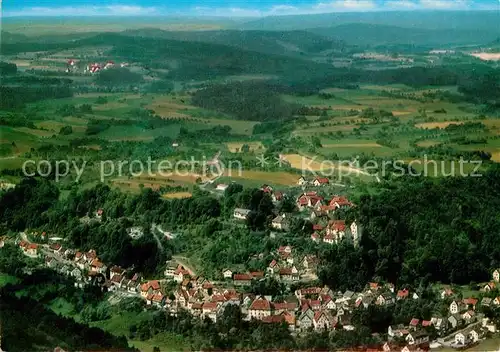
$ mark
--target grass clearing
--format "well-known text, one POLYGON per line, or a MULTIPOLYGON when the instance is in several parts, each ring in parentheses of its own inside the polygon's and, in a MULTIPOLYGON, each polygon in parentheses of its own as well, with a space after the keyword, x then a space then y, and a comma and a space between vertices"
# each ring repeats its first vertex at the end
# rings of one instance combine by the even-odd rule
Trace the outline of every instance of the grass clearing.
POLYGON ((150 141, 156 138, 162 136, 167 136, 172 138, 176 138, 179 133, 180 129, 180 125, 173 125, 161 128, 153 129, 145 129, 141 127, 137 126, 112 126, 108 129, 96 135, 100 138, 105 139, 109 141, 150 141))
POLYGON ((43 130, 33 129, 26 127, 16 127, 18 128, 14 128, 14 130, 34 135, 34 136, 46 138, 47 137, 51 137, 54 135, 54 131, 49 131, 43 130))
POLYGON ((224 172, 224 176, 235 181, 239 180, 246 179, 254 181, 258 181, 264 183, 283 185, 289 186, 296 185, 298 178, 299 180, 300 175, 295 174, 287 172, 268 172, 264 171, 244 170, 240 172, 237 170, 228 170, 224 172))
POLYGON ((15 284, 18 282, 18 278, 15 277, 7 274, 1 273, 0 274, 0 287, 2 287, 8 284, 15 284))
POLYGON ((322 163, 299 154, 286 154, 282 156, 284 157, 283 158, 290 163, 291 167, 297 169, 302 170, 307 165, 308 168, 313 171, 318 171, 323 170, 322 163))
POLYGON ((374 143, 345 143, 323 144, 323 148, 381 148, 382 146, 378 144, 373 142, 374 143))
POLYGON ((192 197, 192 194, 189 192, 175 192, 171 193, 167 193, 162 195, 163 198, 168 199, 181 199, 188 198, 192 197))
POLYGON ((189 351, 189 348, 185 345, 184 340, 182 336, 169 333, 159 333, 152 338, 148 340, 144 341, 134 340, 130 340, 131 345, 137 348, 141 351, 152 351, 155 346, 160 348, 161 351, 189 351))
MULTIPOLYGON (((76 121, 80 123, 75 125, 75 121, 71 118, 67 117, 68 120, 62 121, 49 120, 36 123, 37 128, 42 128, 48 130, 51 134, 58 133, 62 127, 71 126, 74 132, 80 133, 84 133, 87 127, 86 126, 87 120, 81 121, 76 121)), ((76 119, 78 118, 73 118, 76 119)))
POLYGON ((59 297, 55 299, 49 304, 49 308, 55 312, 57 314, 67 317, 74 317, 75 311, 75 309, 73 305, 65 299, 60 297, 59 297))

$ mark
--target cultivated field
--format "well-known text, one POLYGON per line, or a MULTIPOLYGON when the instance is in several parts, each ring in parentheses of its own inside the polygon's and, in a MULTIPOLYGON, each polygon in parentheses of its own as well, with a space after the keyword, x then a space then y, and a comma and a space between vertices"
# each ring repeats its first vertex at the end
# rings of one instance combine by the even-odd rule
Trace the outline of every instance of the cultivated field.
POLYGON ((261 142, 231 142, 226 144, 227 147, 230 152, 235 153, 241 152, 242 146, 246 145, 248 146, 250 151, 264 151, 264 147, 261 142))

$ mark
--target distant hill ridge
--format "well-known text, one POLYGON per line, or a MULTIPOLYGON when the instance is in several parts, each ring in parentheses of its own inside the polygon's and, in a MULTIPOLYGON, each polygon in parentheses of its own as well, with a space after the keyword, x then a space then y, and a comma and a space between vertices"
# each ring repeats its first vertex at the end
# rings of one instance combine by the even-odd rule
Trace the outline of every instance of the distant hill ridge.
POLYGON ((237 27, 238 29, 277 30, 293 30, 336 26, 349 23, 359 23, 385 25, 395 26, 407 28, 436 29, 485 30, 500 33, 500 16, 499 11, 392 11, 390 12, 372 12, 338 13, 303 15, 277 16, 271 16, 252 20, 242 24, 237 27))
POLYGON ((496 39, 499 32, 495 30, 469 29, 431 29, 409 28, 388 25, 361 23, 351 23, 330 27, 311 28, 307 30, 312 33, 344 42, 350 45, 372 46, 376 45, 397 44, 428 45, 457 45, 473 43, 487 43, 496 39))
POLYGON ((226 45, 250 51, 254 51, 269 54, 295 56, 302 56, 305 54, 316 54, 327 50, 334 51, 341 51, 345 49, 345 44, 341 41, 316 34, 311 32, 298 30, 294 31, 288 31, 226 30, 204 31, 167 31, 151 28, 143 28, 145 29, 129 30, 122 32, 125 35, 158 38, 174 40, 199 42, 226 45))

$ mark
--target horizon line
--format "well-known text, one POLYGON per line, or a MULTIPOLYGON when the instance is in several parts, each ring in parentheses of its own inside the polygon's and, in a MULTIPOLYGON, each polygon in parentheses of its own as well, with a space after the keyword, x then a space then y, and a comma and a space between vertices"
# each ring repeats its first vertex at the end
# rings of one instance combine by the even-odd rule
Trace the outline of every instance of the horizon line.
POLYGON ((102 14, 57 14, 29 14, 25 15, 13 14, 1 14, 0 19, 31 19, 36 18, 40 19, 47 18, 133 18, 184 18, 201 19, 205 18, 220 19, 252 19, 276 17, 316 16, 327 15, 344 15, 351 14, 361 15, 365 14, 398 13, 413 13, 417 12, 422 13, 466 13, 479 12, 483 13, 492 12, 497 12, 500 16, 500 1, 497 9, 487 8, 461 9, 427 9, 423 8, 411 9, 376 9, 360 11, 333 11, 317 13, 300 13, 278 14, 264 14, 259 16, 241 15, 221 15, 199 14, 188 13, 184 14, 180 13, 170 14, 163 13, 153 14, 154 13, 137 15, 127 14, 114 14, 110 13, 102 14))

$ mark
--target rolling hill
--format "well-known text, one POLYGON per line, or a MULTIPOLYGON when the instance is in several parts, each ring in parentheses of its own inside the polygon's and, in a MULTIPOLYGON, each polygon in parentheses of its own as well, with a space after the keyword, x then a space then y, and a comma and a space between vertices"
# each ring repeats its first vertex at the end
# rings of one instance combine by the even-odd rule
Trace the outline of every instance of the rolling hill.
POLYGON ((307 58, 307 54, 317 55, 324 51, 335 52, 343 51, 345 48, 345 44, 339 41, 332 39, 306 31, 259 31, 251 30, 247 31, 235 30, 203 31, 184 31, 180 32, 159 30, 159 29, 146 28, 144 29, 124 31, 124 35, 169 39, 176 40, 217 44, 225 45, 238 48, 245 50, 277 55, 283 55, 307 58))
MULTIPOLYGON (((186 41, 138 36, 123 35, 116 33, 104 33, 97 35, 77 40, 69 39, 65 42, 51 43, 38 42, 2 43, 2 53, 11 55, 22 52, 49 51, 59 51, 84 47, 93 47, 97 46, 111 48, 103 53, 103 59, 111 59, 129 62, 139 63, 147 69, 159 69, 168 70, 168 77, 179 81, 188 80, 205 80, 224 76, 261 74, 279 76, 307 77, 313 75, 321 76, 333 71, 332 65, 317 63, 303 58, 269 54, 220 44, 194 41, 186 41)), ((330 39, 320 40, 319 45, 323 45, 333 43, 330 39)), ((255 47, 260 40, 249 39, 255 47)), ((310 37, 317 37, 315 34, 305 34, 310 37)), ((313 48, 315 44, 309 43, 309 48, 313 48)), ((235 44, 237 39, 232 39, 235 44)))

